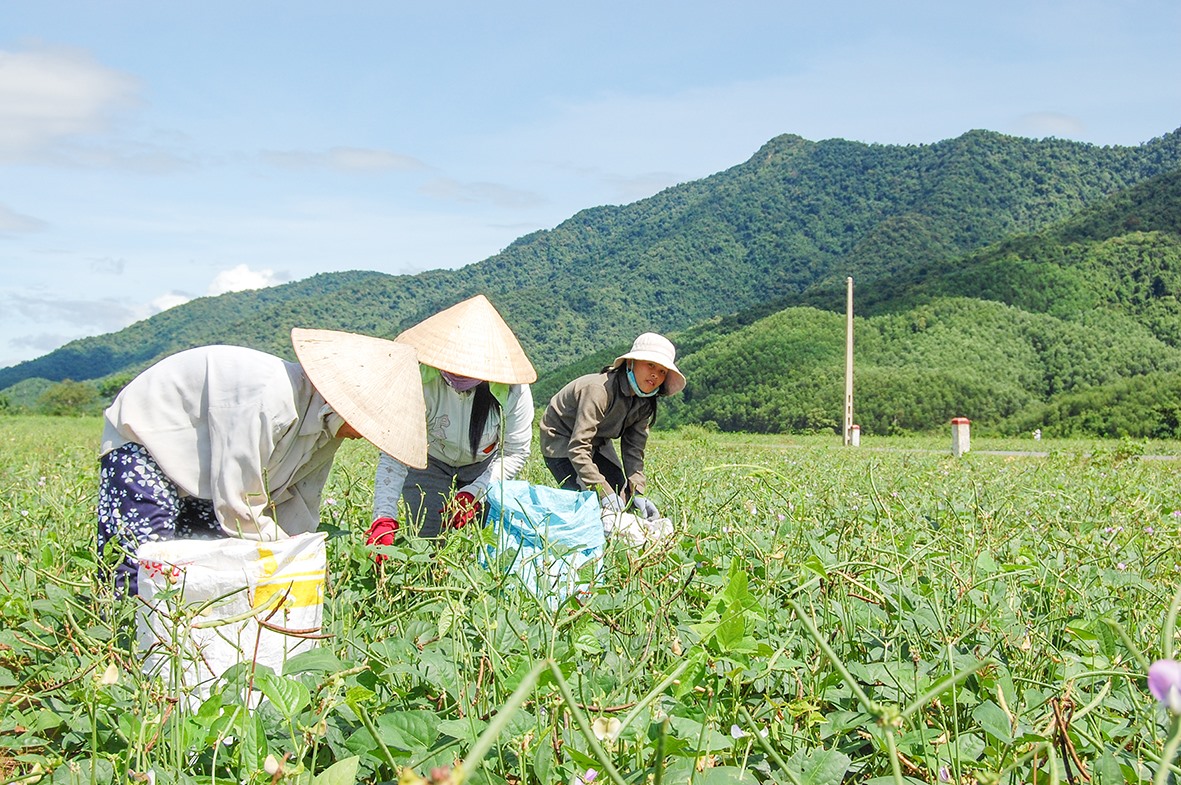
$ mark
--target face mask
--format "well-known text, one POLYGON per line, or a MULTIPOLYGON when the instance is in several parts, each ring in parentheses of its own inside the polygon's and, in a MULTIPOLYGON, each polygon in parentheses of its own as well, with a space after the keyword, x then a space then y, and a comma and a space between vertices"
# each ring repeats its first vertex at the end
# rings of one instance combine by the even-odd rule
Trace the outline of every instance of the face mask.
POLYGON ((465 392, 472 389, 481 383, 482 380, 453 374, 440 369, 440 374, 446 382, 458 392, 465 392))
POLYGON ((641 390, 636 380, 631 361, 627 366, 627 377, 631 388, 634 394, 643 398, 648 398, 657 395, 660 389, 659 386, 650 392, 646 393, 641 390))

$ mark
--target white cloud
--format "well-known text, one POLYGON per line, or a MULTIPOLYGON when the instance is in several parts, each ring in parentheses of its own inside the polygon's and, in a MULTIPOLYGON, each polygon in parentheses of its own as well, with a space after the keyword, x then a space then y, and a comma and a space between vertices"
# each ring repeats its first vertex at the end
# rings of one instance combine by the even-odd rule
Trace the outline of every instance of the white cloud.
POLYGON ((491 182, 462 182, 448 178, 436 178, 419 189, 425 195, 444 200, 468 204, 482 203, 497 207, 514 209, 534 207, 546 203, 545 199, 536 192, 491 182))
POLYGON ((16 294, 5 297, 0 303, 0 313, 9 319, 37 324, 59 323, 68 325, 79 330, 97 330, 106 331, 120 329, 134 319, 134 312, 120 301, 110 298, 88 300, 77 298, 70 299, 39 295, 16 294))
POLYGON ((232 292, 265 288, 276 284, 280 282, 275 272, 270 269, 252 270, 244 263, 229 270, 225 270, 217 274, 209 288, 208 294, 213 296, 232 292))
POLYGON ((92 259, 90 263, 90 268, 91 272, 102 275, 111 275, 118 276, 123 274, 126 264, 123 258, 104 257, 92 259))
POLYGON ((624 204, 648 197, 660 191, 675 185, 682 180, 672 172, 648 172, 632 176, 604 175, 603 180, 612 186, 617 195, 617 201, 624 204))
MULTIPOLYGON (((282 277, 271 269, 251 270, 248 265, 243 264, 218 273, 208 287, 207 295, 214 296, 233 292, 266 288, 282 282, 282 277)), ((151 316, 191 301, 194 297, 188 293, 180 290, 171 290, 152 299, 144 311, 147 311, 140 318, 151 316)))
POLYGON ((130 76, 102 66, 85 53, 76 50, 44 48, 33 51, 0 51, 0 159, 22 160, 31 158, 58 142, 82 134, 92 133, 103 129, 111 112, 132 101, 139 84, 130 76))
POLYGON ((38 353, 47 353, 80 336, 55 333, 40 332, 31 334, 20 335, 11 339, 8 343, 13 348, 34 350, 38 353))
POLYGON ((1022 134, 1037 137, 1081 138, 1085 136, 1087 129, 1083 122, 1076 118, 1062 113, 1044 111, 1025 114, 1017 120, 1017 127, 1022 134))
POLYGON ((39 231, 45 228, 47 224, 38 218, 18 213, 0 203, 0 232, 30 232, 39 231))
POLYGON ((188 302, 193 298, 184 293, 174 291, 159 296, 152 300, 150 305, 151 311, 151 315, 158 313, 188 302))
POLYGON ((417 159, 387 150, 337 146, 322 152, 300 151, 270 151, 263 153, 264 159, 276 166, 289 169, 304 169, 311 168, 355 172, 394 171, 421 171, 429 168, 417 159))

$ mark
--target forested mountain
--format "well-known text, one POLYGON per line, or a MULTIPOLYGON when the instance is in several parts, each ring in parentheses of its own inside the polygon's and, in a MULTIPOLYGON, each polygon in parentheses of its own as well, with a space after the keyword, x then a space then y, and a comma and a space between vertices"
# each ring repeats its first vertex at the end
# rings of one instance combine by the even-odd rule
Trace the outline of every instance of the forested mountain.
POLYGON ((198 299, 111 334, 77 341, 38 359, 0 370, 0 390, 28 378, 86 380, 137 371, 159 357, 198 344, 222 342, 253 346, 291 357, 287 336, 291 326, 326 327, 390 336, 423 317, 472 294, 485 292, 513 325, 538 368, 543 372, 624 342, 642 330, 678 331, 717 316, 738 312, 854 276, 863 290, 874 280, 905 275, 915 268, 947 272, 947 262, 1013 235, 1038 231, 1133 185, 1181 167, 1181 130, 1134 147, 1102 147, 1053 139, 1031 140, 975 131, 932 145, 868 145, 838 140, 812 142, 793 135, 774 138, 745 163, 705 179, 673 187, 631 205, 597 207, 579 213, 552 230, 525 235, 497 255, 460 269, 399 276, 360 272, 325 274, 271 289, 198 299))
MULTIPOLYGON (((856 288, 856 419, 868 433, 928 430, 955 416, 967 416, 993 430, 1018 431, 1041 427, 1051 433, 1181 438, 1181 174, 1180 170, 1153 178, 1037 233, 1013 237, 966 256, 925 263, 856 288)), ((677 337, 687 355, 681 365, 692 381, 685 394, 668 406, 672 422, 714 423, 726 430, 774 431, 838 427, 844 396, 845 287, 820 286, 806 293, 695 327, 677 337)))

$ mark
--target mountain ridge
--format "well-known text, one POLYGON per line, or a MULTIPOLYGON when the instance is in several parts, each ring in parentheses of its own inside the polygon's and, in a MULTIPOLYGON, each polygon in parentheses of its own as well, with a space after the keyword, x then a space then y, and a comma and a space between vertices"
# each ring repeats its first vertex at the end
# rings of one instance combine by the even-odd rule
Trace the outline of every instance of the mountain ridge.
POLYGON ((291 326, 347 329, 387 337, 441 308, 475 293, 487 293, 516 331, 541 372, 558 368, 650 329, 672 332, 857 276, 859 286, 918 267, 952 259, 1021 231, 1035 231, 1150 177, 1181 167, 1181 130, 1133 147, 1104 147, 1053 139, 1033 140, 976 130, 951 139, 924 145, 871 145, 843 140, 809 141, 790 133, 771 139, 745 161, 709 177, 677 185, 631 204, 586 208, 552 229, 525 234, 496 255, 460 268, 397 276, 368 271, 324 273, 277 287, 195 300, 118 331, 73 342, 46 355, 0 371, 0 390, 28 377, 85 380, 132 373, 170 352, 208 342, 240 343, 291 357, 287 336, 291 326))

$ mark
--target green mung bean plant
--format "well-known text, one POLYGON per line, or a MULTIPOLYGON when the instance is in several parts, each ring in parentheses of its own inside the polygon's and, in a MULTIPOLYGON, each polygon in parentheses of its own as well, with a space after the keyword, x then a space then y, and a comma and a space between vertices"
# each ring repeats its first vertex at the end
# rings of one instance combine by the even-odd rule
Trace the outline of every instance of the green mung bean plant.
MULTIPOLYGON (((1163 753, 1170 720, 1145 687, 1148 662, 1174 651, 1181 474, 1171 445, 1083 442, 998 443, 977 439, 968 454, 952 457, 949 438, 891 439, 843 448, 837 436, 741 436, 691 429, 655 433, 649 446, 650 495, 675 524, 674 536, 638 547, 611 540, 589 589, 557 603, 536 596, 488 555, 490 532, 470 525, 438 543, 418 539, 409 521, 380 565, 362 539, 371 515, 375 452, 363 442, 342 447, 324 496, 321 529, 328 534, 329 569, 319 646, 290 659, 281 675, 246 661, 226 672, 206 697, 144 675, 135 642, 135 607, 95 581, 94 524, 99 423, 92 419, 0 417, 0 783, 247 783, 343 785, 354 783, 810 783, 1111 783, 1144 781, 1175 766, 1163 753)), ((540 460, 533 457, 522 479, 550 484, 540 460)))

